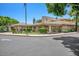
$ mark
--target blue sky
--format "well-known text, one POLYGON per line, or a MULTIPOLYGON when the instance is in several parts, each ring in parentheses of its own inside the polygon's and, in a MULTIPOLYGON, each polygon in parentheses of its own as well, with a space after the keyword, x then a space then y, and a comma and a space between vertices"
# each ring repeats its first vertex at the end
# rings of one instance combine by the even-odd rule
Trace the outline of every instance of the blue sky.
MULTIPOLYGON (((16 19, 21 22, 23 22, 25 21, 24 18, 25 20, 24 9, 23 3, 10 3, 6 4, 8 3, 1 4, 0 2, 0 16, 8 16, 12 18, 16 19)), ((48 14, 46 6, 44 3, 28 3, 27 6, 27 21, 28 23, 32 23, 34 17, 36 20, 42 19, 40 18, 43 16, 47 16, 55 18, 57 17, 52 14, 48 14)), ((62 16, 65 18, 70 18, 70 16, 66 15, 62 16)), ((69 9, 68 7, 67 9, 69 9)))
POLYGON ((20 4, 16 3, 0 3, 0 16, 8 16, 12 18, 16 19, 21 22, 24 22, 24 8, 23 4, 19 3, 20 4))
MULTIPOLYGON (((27 4, 27 19, 30 24, 30 19, 32 21, 34 17, 36 20, 37 20, 41 18, 43 16, 48 16, 54 18, 58 17, 56 16, 55 16, 52 14, 48 14, 46 6, 44 3, 34 3, 36 4, 32 3, 28 3, 30 4, 27 4)), ((63 16, 63 18, 69 19, 70 17, 70 16, 66 14, 66 15, 63 16)), ((65 8, 68 10, 70 10, 70 8, 65 8)), ((60 16, 59 18, 61 18, 60 16)))

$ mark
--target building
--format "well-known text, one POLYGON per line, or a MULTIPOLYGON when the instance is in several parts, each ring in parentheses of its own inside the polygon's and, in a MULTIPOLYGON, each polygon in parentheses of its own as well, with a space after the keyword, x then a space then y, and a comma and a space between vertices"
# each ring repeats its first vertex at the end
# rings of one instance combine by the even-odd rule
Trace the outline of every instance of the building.
POLYGON ((17 32, 22 31, 26 28, 31 27, 33 31, 38 31, 40 29, 38 28, 45 27, 46 28, 48 33, 61 32, 63 32, 69 30, 75 30, 75 20, 61 19, 57 19, 50 17, 44 16, 41 18, 41 22, 40 22, 33 24, 26 24, 28 25, 22 24, 17 24, 11 25, 11 30, 12 28, 16 29, 17 32))

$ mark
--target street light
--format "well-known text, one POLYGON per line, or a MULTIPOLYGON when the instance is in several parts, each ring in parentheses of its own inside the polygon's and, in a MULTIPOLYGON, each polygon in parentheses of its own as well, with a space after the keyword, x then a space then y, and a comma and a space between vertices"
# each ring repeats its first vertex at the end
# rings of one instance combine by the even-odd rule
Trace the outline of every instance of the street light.
POLYGON ((27 8, 26 10, 27 6, 26 8, 27 4, 25 3, 24 2, 25 14, 25 24, 27 24, 27 8))
MULTIPOLYGON (((27 27, 27 5, 28 4, 24 3, 25 15, 25 24, 27 27)), ((28 33, 27 34, 28 36, 28 33)))

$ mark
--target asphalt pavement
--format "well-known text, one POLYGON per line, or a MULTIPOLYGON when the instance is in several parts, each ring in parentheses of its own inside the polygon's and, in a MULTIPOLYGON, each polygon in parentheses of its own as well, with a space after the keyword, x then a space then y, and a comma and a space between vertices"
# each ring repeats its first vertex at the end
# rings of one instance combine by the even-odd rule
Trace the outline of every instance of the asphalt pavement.
MULTIPOLYGON (((49 36, 45 37, 47 36, 43 37, 44 36, 40 37, 39 36, 37 37, 28 37, 16 36, 4 35, 0 35, 0 56, 74 56, 75 55, 73 51, 72 53, 72 50, 69 48, 65 47, 62 43, 64 41, 60 40, 56 40, 54 37, 54 36, 47 37, 49 36)), ((70 33, 69 35, 71 35, 70 33)), ((62 37, 61 35, 60 37, 62 37)))

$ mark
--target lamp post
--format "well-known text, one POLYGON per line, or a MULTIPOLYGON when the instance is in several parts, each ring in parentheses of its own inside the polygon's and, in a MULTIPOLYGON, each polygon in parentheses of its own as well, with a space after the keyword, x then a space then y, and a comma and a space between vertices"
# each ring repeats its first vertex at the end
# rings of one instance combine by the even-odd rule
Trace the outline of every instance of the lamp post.
MULTIPOLYGON (((24 9, 25 13, 25 25, 27 26, 27 5, 28 4, 24 3, 24 7, 25 11, 24 9)), ((28 36, 28 31, 27 34, 28 36)), ((26 28, 27 31, 27 27, 26 28)))
POLYGON ((26 8, 27 4, 25 3, 24 2, 25 14, 25 24, 27 24, 27 9, 26 8))

